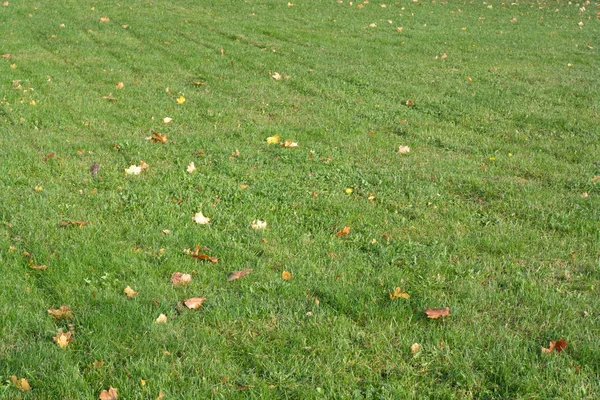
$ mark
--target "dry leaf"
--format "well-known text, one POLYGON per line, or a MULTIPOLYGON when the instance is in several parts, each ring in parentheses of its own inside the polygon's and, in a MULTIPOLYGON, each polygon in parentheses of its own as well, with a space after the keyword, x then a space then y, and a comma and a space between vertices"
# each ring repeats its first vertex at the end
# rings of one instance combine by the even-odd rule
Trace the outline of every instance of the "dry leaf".
POLYGON ((62 227, 71 226, 75 226, 82 227, 88 224, 88 222, 82 221, 64 221, 60 223, 61 228, 62 227))
POLYGON ((110 21, 109 17, 101 17, 100 20, 100 22, 104 22, 105 23, 110 21))
POLYGON ((176 101, 177 101, 177 104, 183 104, 186 100, 184 96, 179 96, 176 101))
POLYGON ((31 388, 28 382, 25 378, 20 378, 20 379, 13 375, 14 376, 10 376, 10 379, 17 389, 21 390, 22 391, 29 391, 32 389, 31 388))
POLYGON ((47 269, 48 267, 49 266, 43 265, 37 265, 32 261, 34 260, 30 260, 30 264, 29 266, 31 269, 43 271, 47 269))
POLYGON ((118 82, 116 85, 116 89, 120 89, 124 88, 124 83, 122 82, 118 82))
POLYGON ((195 310, 200 309, 202 305, 206 298, 189 298, 191 299, 184 300, 184 305, 190 309, 195 310))
MULTIPOLYGON (((4 59, 9 59, 11 56, 11 54, 7 53, 5 55, 4 53, 1 57, 4 59)), ((13 82, 14 84, 14 81, 13 82)))
POLYGON ((338 237, 340 237, 348 235, 350 232, 351 228, 347 226, 345 226, 342 230, 337 232, 335 236, 338 237))
POLYGON ((187 173, 191 174, 195 172, 196 170, 196 168, 194 162, 190 162, 190 163, 186 169, 187 173))
POLYGON ((34 187, 34 191, 35 191, 39 192, 43 190, 43 187, 39 185, 37 185, 34 187))
POLYGON ((98 175, 97 174, 101 166, 96 162, 94 161, 90 167, 90 171, 89 169, 90 174, 94 175, 98 175))
POLYGON ((298 147, 298 143, 296 142, 292 142, 292 141, 288 139, 281 143, 279 144, 284 147, 291 148, 298 147))
POLYGON ((591 182, 595 182, 600 181, 600 175, 595 175, 597 176, 593 176, 591 179, 591 182))
POLYGON ((283 271, 282 274, 282 279, 285 280, 291 280, 293 277, 292 273, 291 273, 287 271, 283 271))
POLYGON ((415 343, 411 345, 410 348, 412 354, 416 354, 416 353, 420 352, 421 348, 421 345, 417 343, 415 343))
POLYGON ((44 157, 43 156, 43 160, 44 162, 48 160, 49 159, 53 158, 57 155, 55 154, 57 153, 53 152, 49 154, 44 157))
POLYGON ((69 319, 73 318, 73 314, 69 307, 65 305, 63 305, 57 309, 51 308, 46 311, 50 314, 50 315, 56 319, 69 319))
POLYGON ((155 321, 156 324, 165 323, 167 322, 167 316, 164 314, 160 314, 158 318, 155 321))
POLYGON ((69 331, 65 333, 61 332, 57 332, 57 334, 53 339, 57 345, 63 349, 67 347, 69 343, 71 343, 73 340, 72 336, 72 332, 69 331))
POLYGON ((102 360, 98 361, 97 360, 93 362, 92 363, 91 365, 95 368, 102 368, 104 366, 104 362, 102 360))
POLYGON ((138 175, 141 173, 142 169, 142 167, 141 166, 131 165, 129 168, 125 169, 126 174, 131 175, 138 175))
POLYGON ((177 286, 182 285, 186 285, 192 281, 192 277, 190 274, 186 274, 178 272, 176 272, 172 274, 171 281, 173 285, 177 286))
POLYGON ((163 392, 161 391, 160 390, 158 397, 157 396, 156 400, 163 400, 165 396, 163 392))
POLYGON ((264 229, 267 227, 267 223, 268 222, 257 219, 252 221, 250 226, 251 226, 252 229, 264 229))
POLYGON ((230 281, 236 280, 242 277, 247 275, 253 271, 253 269, 247 269, 245 270, 241 270, 232 272, 228 277, 227 280, 230 281))
POLYGON ((448 316, 450 312, 450 308, 449 307, 445 307, 444 309, 433 308, 429 308, 424 311, 427 315, 427 317, 432 319, 436 319, 440 317, 444 317, 448 316))
POLYGON ((207 224, 210 222, 210 218, 204 216, 202 212, 200 211, 194 215, 193 220, 195 222, 198 224, 207 224))
POLYGON ((115 101, 118 99, 114 97, 113 97, 111 92, 111 94, 107 96, 103 96, 103 99, 111 101, 115 101))
POLYGON ((397 153, 400 154, 402 154, 410 152, 410 150, 409 146, 400 145, 397 153))
POLYGON ((140 166, 141 170, 143 170, 149 168, 149 164, 146 163, 142 160, 140 160, 140 166))
POLYGON ((147 140, 151 140, 153 143, 157 143, 166 144, 167 142, 167 136, 165 133, 164 135, 158 132, 152 132, 152 136, 147 138, 147 140))
POLYGON ((281 80, 282 78, 281 74, 280 74, 277 72, 270 72, 269 75, 275 80, 281 80))
POLYGON ((410 297, 410 295, 406 293, 402 292, 403 291, 399 288, 401 287, 396 287, 394 291, 389 293, 390 300, 398 299, 399 298, 409 299, 410 297))
POLYGON ((548 354, 555 350, 558 353, 562 352, 566 347, 568 343, 561 338, 557 341, 550 341, 549 346, 549 348, 543 348, 542 346, 542 352, 548 354))
POLYGON ((202 253, 198 254, 192 254, 192 258, 193 256, 194 258, 206 261, 210 261, 210 262, 215 264, 218 263, 218 258, 214 256, 210 256, 206 254, 202 253))
POLYGON ((276 134, 276 135, 266 138, 267 144, 275 144, 279 143, 280 139, 279 135, 276 134))
POLYGON ((139 294, 139 293, 135 291, 129 286, 127 286, 124 290, 123 292, 127 295, 128 298, 132 298, 139 294))
POLYGON ((172 118, 170 117, 165 117, 164 119, 163 117, 163 122, 166 124, 170 123, 171 121, 172 123, 172 118))
POLYGON ((416 100, 410 99, 405 102, 405 104, 406 106, 411 107, 415 105, 415 101, 416 100))
POLYGON ((118 396, 117 389, 111 386, 108 390, 104 390, 100 393, 99 398, 101 400, 117 400, 118 396))

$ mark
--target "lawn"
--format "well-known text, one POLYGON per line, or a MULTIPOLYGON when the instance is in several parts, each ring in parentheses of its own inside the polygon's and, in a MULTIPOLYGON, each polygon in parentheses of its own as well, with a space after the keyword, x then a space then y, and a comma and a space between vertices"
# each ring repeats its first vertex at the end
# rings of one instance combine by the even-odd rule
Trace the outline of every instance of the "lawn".
POLYGON ((9 0, 0 6, 0 252, 0 399, 110 399, 108 389, 116 387, 119 399, 282 398, 593 399, 600 398, 600 7, 594 2, 537 1, 422 1, 368 2, 288 0, 66 1, 9 0), (73 315, 56 319, 47 310, 67 305, 73 315), (429 319, 425 309, 448 307, 449 315, 429 319), (175 285, 173 273, 190 274, 191 283, 175 285), (189 298, 205 298, 198 310, 186 307, 189 298), (252 269, 248 275, 228 281, 231 272, 252 269))

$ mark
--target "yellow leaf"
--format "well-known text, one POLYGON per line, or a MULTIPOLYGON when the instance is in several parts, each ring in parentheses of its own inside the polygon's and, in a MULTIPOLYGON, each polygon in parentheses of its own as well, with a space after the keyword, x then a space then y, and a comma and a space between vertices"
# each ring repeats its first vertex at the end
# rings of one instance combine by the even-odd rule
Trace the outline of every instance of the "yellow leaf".
POLYGON ((167 318, 165 314, 160 314, 158 318, 155 321, 156 324, 166 323, 167 322, 167 318))
POLYGON ((393 300, 399 298, 409 299, 410 297, 410 295, 406 293, 402 292, 403 291, 399 288, 401 287, 396 287, 394 291, 389 293, 390 299, 391 300, 393 300))
POLYGON ((287 271, 283 271, 282 274, 282 279, 285 280, 291 280, 293 277, 292 273, 291 273, 287 271))
POLYGON ((421 348, 421 345, 417 343, 415 343, 411 345, 410 348, 412 354, 416 354, 416 353, 420 352, 421 348))
POLYGON ((116 89, 120 89, 124 88, 124 83, 122 82, 118 82, 116 86, 116 89))
POLYGON ((68 345, 70 343, 73 341, 72 334, 73 333, 69 331, 65 333, 61 332, 58 332, 57 334, 53 339, 57 345, 63 349, 65 349, 68 345))
POLYGON ((269 137, 266 140, 268 145, 269 144, 275 144, 279 143, 280 139, 281 138, 277 135, 276 135, 269 137))
POLYGON ((251 228, 254 229, 264 229, 268 226, 267 225, 266 221, 263 221, 258 219, 251 222, 251 228))
POLYGON ((43 190, 43 187, 38 185, 39 186, 35 186, 34 189, 35 191, 39 192, 43 190))
POLYGON ((101 17, 100 20, 100 22, 104 22, 105 23, 110 21, 109 17, 101 17))
POLYGON ((176 101, 177 101, 177 104, 183 104, 186 100, 184 96, 179 96, 176 101))
POLYGON ((123 292, 127 295, 128 298, 132 298, 139 294, 139 293, 135 291, 129 286, 127 286, 124 290, 123 292))
POLYGON ((10 376, 10 379, 17 389, 21 390, 22 391, 29 391, 32 389, 31 388, 28 382, 25 378, 20 378, 20 379, 13 375, 14 376, 10 376))

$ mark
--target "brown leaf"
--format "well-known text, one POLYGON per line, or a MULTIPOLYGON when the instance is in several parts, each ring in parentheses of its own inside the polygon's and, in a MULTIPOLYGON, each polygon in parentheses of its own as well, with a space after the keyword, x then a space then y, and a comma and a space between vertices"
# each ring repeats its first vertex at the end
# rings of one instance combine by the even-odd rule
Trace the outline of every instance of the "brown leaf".
POLYGON ((57 334, 53 339, 57 345, 63 349, 67 347, 69 343, 71 343, 73 340, 72 336, 72 332, 69 331, 65 333, 61 332, 57 332, 57 334))
POLYGON ((410 295, 406 293, 402 292, 403 291, 399 288, 401 287, 396 287, 394 291, 389 293, 390 300, 398 299, 399 298, 409 299, 410 297, 410 295))
POLYGON ((101 166, 96 162, 94 161, 90 167, 90 171, 89 169, 90 174, 94 175, 98 175, 97 174, 101 166))
POLYGON ((282 274, 282 279, 285 280, 289 280, 293 279, 293 274, 287 271, 283 271, 282 274))
POLYGON ((10 376, 10 379, 17 389, 21 390, 22 391, 29 391, 32 389, 31 388, 28 382, 25 378, 20 378, 20 379, 13 375, 14 376, 10 376))
POLYGON ((450 307, 446 307, 442 309, 434 308, 429 308, 424 311, 427 315, 427 317, 432 319, 436 319, 440 317, 445 317, 449 315, 450 313, 450 307))
POLYGON ((110 386, 109 390, 104 390, 100 393, 99 398, 101 400, 117 400, 118 396, 117 389, 110 386))
POLYGON ((192 254, 192 258, 193 257, 197 259, 208 261, 215 264, 218 262, 218 258, 214 256, 210 256, 206 254, 202 253, 198 254, 192 254))
POLYGON ((337 232, 335 236, 338 237, 340 237, 348 235, 350 232, 351 228, 347 226, 345 226, 342 230, 337 232))
POLYGON ((165 396, 163 392, 161 391, 159 391, 159 394, 157 398, 156 399, 156 400, 160 400, 164 399, 165 396))
POLYGON ((56 156, 56 154, 57 153, 53 152, 49 154, 44 157, 43 156, 43 161, 46 161, 56 156))
POLYGON ((149 138, 152 142, 157 143, 167 144, 167 136, 166 134, 164 135, 158 132, 153 132, 151 137, 149 138))
POLYGON ((298 143, 292 141, 288 139, 283 142, 280 143, 280 145, 284 147, 291 148, 298 147, 298 143))
POLYGON ((405 105, 409 107, 413 107, 415 104, 415 100, 411 99, 410 99, 405 102, 405 105))
MULTIPOLYGON (((103 99, 111 101, 115 101, 118 99, 114 97, 113 97, 111 92, 111 94, 107 96, 103 96, 103 99)), ((116 150, 120 149, 120 146, 116 145, 114 145, 116 150), (118 149, 116 148, 117 146, 118 148, 118 149)))
POLYGON ((36 270, 45 271, 48 267, 49 266, 43 265, 36 265, 30 258, 30 263, 29 267, 32 269, 36 270))
POLYGON ((184 305, 190 309, 195 310, 200 309, 202 305, 206 298, 189 298, 191 299, 184 300, 184 305))
POLYGON ((247 269, 245 270, 234 271, 229 275, 227 280, 230 281, 236 280, 242 277, 247 275, 253 271, 253 269, 247 269))
POLYGON ((127 295, 128 298, 132 298, 139 294, 139 293, 135 291, 129 286, 127 286, 124 290, 123 292, 127 295))
POLYGON ((88 222, 82 221, 64 221, 60 223, 61 228, 62 227, 71 226, 75 226, 82 227, 88 224, 88 222))
POLYGON ((542 346, 542 352, 547 354, 552 353, 555 349, 557 353, 563 352, 562 351, 566 348, 567 344, 568 343, 561 338, 557 341, 550 341, 549 346, 549 348, 543 348, 542 346))
POLYGON ((7 53, 5 55, 4 53, 1 57, 4 59, 9 59, 11 56, 11 54, 7 53))
POLYGON ((124 88, 124 83, 122 82, 118 82, 116 85, 116 89, 120 90, 120 89, 124 88))
POLYGON ((50 315, 56 319, 69 319, 73 318, 73 314, 69 307, 65 305, 62 305, 61 307, 57 309, 53 308, 48 309, 47 311, 50 315))
POLYGON ((192 276, 189 274, 185 274, 178 272, 174 272, 172 275, 171 280, 172 284, 176 286, 182 285, 186 285, 192 281, 192 276))
POLYGON ((100 20, 100 22, 108 22, 110 21, 109 17, 101 17, 100 20))

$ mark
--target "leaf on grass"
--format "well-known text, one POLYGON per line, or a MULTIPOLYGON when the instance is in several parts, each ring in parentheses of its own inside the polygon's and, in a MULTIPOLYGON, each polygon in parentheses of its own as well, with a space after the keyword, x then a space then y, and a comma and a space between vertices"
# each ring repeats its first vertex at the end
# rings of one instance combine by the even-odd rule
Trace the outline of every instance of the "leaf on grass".
POLYGON ((57 153, 53 152, 49 154, 44 157, 43 156, 43 160, 44 162, 56 156, 56 154, 57 153))
POLYGON ((142 167, 141 166, 131 165, 129 168, 125 169, 126 174, 131 175, 138 175, 141 173, 142 169, 142 167))
POLYGON ((552 353, 555 349, 557 353, 563 352, 562 351, 566 348, 567 344, 568 343, 561 338, 557 341, 550 341, 549 346, 549 348, 546 348, 542 347, 542 352, 547 354, 552 353))
POLYGON ((337 232, 335 236, 338 237, 347 236, 350 232, 351 228, 347 226, 345 226, 342 230, 337 232))
POLYGON ((1 57, 4 59, 9 59, 11 56, 11 54, 7 53, 5 55, 4 53, 1 57))
POLYGON ((135 291, 129 286, 127 286, 124 290, 123 292, 127 295, 128 298, 132 298, 139 294, 139 293, 135 291))
POLYGON ((280 142, 280 138, 279 135, 276 134, 276 135, 266 138, 267 144, 276 144, 280 142))
POLYGON ((596 182, 600 181, 600 175, 595 175, 597 176, 593 176, 591 179, 591 182, 596 182))
POLYGON ((167 316, 164 314, 160 314, 158 318, 155 321, 156 324, 166 323, 167 321, 167 316))
POLYGON ((36 270, 45 271, 48 267, 49 266, 43 265, 37 265, 32 261, 34 260, 30 259, 30 263, 29 267, 32 269, 36 270))
POLYGON ((112 93, 107 96, 103 96, 103 99, 111 101, 115 101, 118 99, 114 97, 113 98, 112 93))
POLYGON ((109 17, 102 17, 100 18, 100 22, 101 22, 105 23, 110 21, 109 17))
POLYGON ((28 382, 25 378, 18 378, 14 375, 9 377, 11 378, 10 379, 17 389, 18 389, 22 391, 29 391, 32 389, 31 388, 28 382))
POLYGON ((298 143, 296 142, 294 142, 288 139, 281 143, 279 144, 284 147, 291 148, 298 147, 298 143))
POLYGON ((283 271, 282 274, 282 279, 285 280, 289 280, 293 279, 293 274, 287 271, 283 271))
POLYGON ((191 174, 195 172, 196 170, 196 168, 194 162, 190 162, 190 163, 186 169, 187 173, 191 174))
POLYGON ((99 398, 101 400, 117 400, 118 396, 117 389, 110 386, 108 390, 104 390, 100 393, 99 398))
POLYGON ((204 216, 202 212, 200 211, 194 215, 193 220, 195 222, 198 224, 207 224, 210 222, 210 218, 204 216))
POLYGON ((174 272, 171 277, 171 281, 173 285, 177 286, 182 285, 186 285, 192 281, 192 277, 190 274, 186 274, 178 272, 174 272))
POLYGON ((176 103, 180 105, 183 104, 186 100, 184 96, 183 96, 179 96, 176 101, 178 102, 176 103))
POLYGON ((69 307, 65 305, 63 305, 57 309, 53 308, 48 309, 47 311, 50 315, 56 319, 60 320, 61 319, 69 319, 73 318, 73 314, 69 307))
POLYGON ((157 398, 155 399, 158 400, 163 400, 165 396, 163 392, 161 391, 159 391, 159 394, 157 398))
POLYGON ((192 258, 193 256, 194 258, 206 261, 210 261, 210 262, 215 264, 218 263, 218 258, 214 256, 210 256, 206 254, 202 253, 198 254, 192 254, 192 258))
POLYGON ((410 99, 405 102, 405 105, 409 107, 413 107, 415 104, 415 100, 411 99, 410 99))
POLYGON ((167 142, 167 136, 166 134, 162 134, 158 132, 152 132, 152 136, 145 138, 148 140, 152 141, 153 143, 157 143, 166 144, 167 142))
POLYGON ((402 292, 403 291, 399 288, 401 287, 396 287, 394 291, 389 293, 390 300, 398 299, 400 298, 409 299, 410 297, 410 295, 406 293, 402 292))
POLYGON ((62 221, 60 224, 61 227, 74 226, 82 227, 88 224, 88 222, 82 221, 62 221))
POLYGON ((248 269, 244 270, 241 270, 232 272, 228 277, 227 280, 230 281, 236 280, 249 274, 254 270, 252 269, 248 269))
POLYGON ((252 229, 265 229, 267 226, 267 222, 259 219, 258 219, 251 221, 251 225, 250 225, 252 229))
POLYGON ((448 316, 450 313, 450 307, 446 307, 442 309, 436 308, 428 308, 424 311, 427 315, 427 318, 434 319, 435 319, 448 316))
POLYGON ((101 166, 96 162, 94 161, 90 167, 90 171, 89 169, 90 174, 94 175, 98 175, 97 174, 101 166))
POLYGON ((411 353, 413 354, 413 355, 421 351, 421 345, 417 343, 415 343, 410 346, 411 353))
POLYGON ((269 75, 275 80, 280 80, 282 79, 282 75, 277 72, 269 72, 269 75))
POLYGON ((116 85, 116 89, 120 90, 120 89, 124 88, 124 83, 122 82, 118 82, 116 85))
POLYGON ((410 152, 410 150, 409 146, 400 145, 398 150, 397 153, 400 154, 404 154, 410 152))
POLYGON ((37 185, 34 187, 34 191, 39 192, 43 190, 43 187, 39 185, 37 185))
POLYGON ((172 118, 170 117, 165 117, 164 119, 163 117, 163 122, 166 124, 170 123, 171 121, 172 123, 172 118))
POLYGON ((191 298, 183 301, 186 307, 192 310, 196 310, 200 308, 205 300, 207 299, 205 298, 191 298))
POLYGON ((73 340, 72 336, 72 332, 69 331, 65 333, 59 331, 55 337, 53 339, 57 345, 63 349, 65 349, 73 340))

